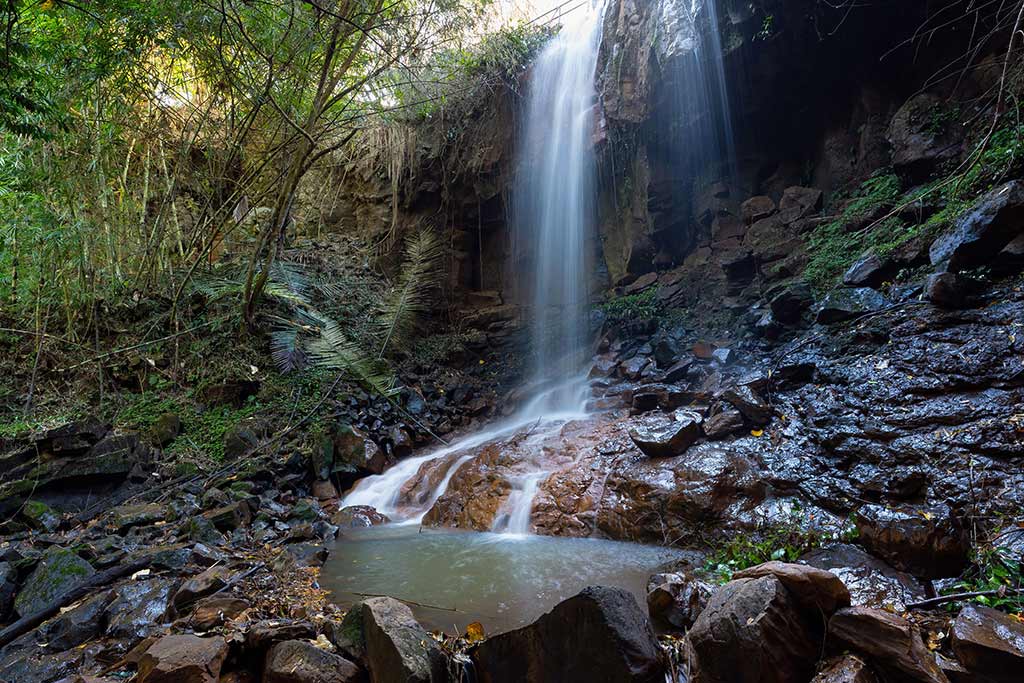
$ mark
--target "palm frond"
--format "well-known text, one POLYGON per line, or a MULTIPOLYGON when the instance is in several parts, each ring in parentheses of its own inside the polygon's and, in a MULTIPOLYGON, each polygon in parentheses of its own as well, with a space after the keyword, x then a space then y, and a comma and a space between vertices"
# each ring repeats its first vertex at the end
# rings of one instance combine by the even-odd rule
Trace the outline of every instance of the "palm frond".
POLYGON ((272 332, 270 336, 270 345, 272 358, 280 371, 285 374, 303 369, 307 363, 307 356, 299 328, 282 328, 272 332))
POLYGON ((383 358, 389 344, 402 346, 422 314, 428 311, 435 299, 444 275, 444 254, 443 243, 435 231, 422 229, 407 241, 401 276, 392 295, 386 299, 381 308, 381 326, 384 338, 377 358, 383 358))
POLYGON ((384 364, 366 356, 362 347, 348 338, 339 324, 334 321, 330 321, 320 330, 320 334, 309 342, 308 347, 311 362, 319 366, 346 372, 354 379, 385 396, 391 396, 396 392, 394 378, 384 364))

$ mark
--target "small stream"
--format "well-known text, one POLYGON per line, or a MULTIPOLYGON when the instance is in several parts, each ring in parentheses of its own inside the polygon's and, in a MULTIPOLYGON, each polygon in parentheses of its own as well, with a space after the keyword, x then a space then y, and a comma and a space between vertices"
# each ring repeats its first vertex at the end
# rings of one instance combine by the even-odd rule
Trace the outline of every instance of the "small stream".
POLYGON ((558 603, 590 585, 617 586, 631 591, 642 607, 648 575, 682 555, 680 550, 603 540, 422 529, 408 525, 391 525, 350 532, 336 544, 321 574, 321 583, 340 605, 348 605, 368 595, 389 595, 409 602, 415 614, 427 628, 461 633, 473 621, 480 621, 489 635, 529 624, 558 603))

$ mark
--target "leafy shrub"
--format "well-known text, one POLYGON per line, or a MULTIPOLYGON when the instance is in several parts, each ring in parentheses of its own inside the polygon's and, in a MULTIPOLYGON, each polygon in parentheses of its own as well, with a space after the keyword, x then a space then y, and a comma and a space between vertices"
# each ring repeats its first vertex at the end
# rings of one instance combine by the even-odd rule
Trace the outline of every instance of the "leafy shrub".
POLYGON ((1024 590, 1024 569, 1018 559, 1014 559, 1008 551, 996 548, 988 548, 978 553, 973 564, 955 585, 944 591, 945 594, 997 591, 996 595, 983 595, 970 598, 971 602, 998 609, 1013 614, 1024 614, 1024 594, 1018 591, 1024 590))
POLYGON ((612 324, 654 318, 658 317, 662 311, 662 306, 657 297, 657 289, 653 287, 637 294, 621 296, 610 300, 602 304, 601 308, 605 315, 608 323, 612 324))

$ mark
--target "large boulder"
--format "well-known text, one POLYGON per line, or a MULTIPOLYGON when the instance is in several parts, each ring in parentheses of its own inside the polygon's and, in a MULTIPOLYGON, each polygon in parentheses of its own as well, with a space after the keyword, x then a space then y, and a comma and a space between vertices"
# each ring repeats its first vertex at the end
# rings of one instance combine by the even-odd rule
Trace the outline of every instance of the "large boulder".
POLYGON ((363 672, 357 665, 338 655, 321 649, 307 641, 289 640, 274 644, 267 652, 264 664, 263 683, 354 683, 365 679, 363 672))
POLYGON ((645 683, 662 683, 664 676, 659 647, 651 627, 631 594, 620 588, 590 587, 559 604, 528 626, 491 637, 470 652, 481 683, 519 683, 523 681, 544 681, 548 683, 574 683, 578 681, 615 681, 645 683))
POLYGON ((130 581, 113 590, 113 598, 107 610, 107 635, 130 643, 134 643, 157 632, 165 621, 171 596, 177 584, 173 579, 154 577, 148 580, 130 581))
POLYGON ((628 432, 632 440, 643 453, 651 457, 671 457, 685 452, 702 434, 701 424, 702 420, 696 413, 686 412, 680 412, 674 420, 668 422, 652 421, 637 425, 628 432))
POLYGON ((832 324, 846 321, 868 313, 880 310, 888 306, 890 302, 876 290, 865 287, 831 290, 822 301, 815 320, 821 324, 832 324))
POLYGON ((860 541, 869 551, 885 559, 895 566, 922 578, 939 578, 956 576, 968 563, 969 544, 960 523, 946 506, 920 507, 913 506, 889 507, 878 505, 865 505, 857 512, 856 522, 860 541))
POLYGON ((401 681, 409 683, 438 683, 445 680, 443 656, 437 644, 415 619, 410 608, 396 599, 388 597, 376 597, 359 602, 349 610, 342 625, 343 642, 338 643, 347 653, 363 660, 374 683, 401 681))
POLYGON ((154 642, 142 656, 139 662, 137 679, 138 683, 217 683, 222 665, 228 653, 227 644, 221 636, 205 638, 192 635, 167 635, 154 642))
POLYGON ((892 118, 886 135, 892 148, 892 164, 899 174, 912 182, 922 182, 939 169, 942 164, 957 159, 960 153, 960 145, 955 126, 941 115, 949 107, 938 96, 928 93, 920 93, 904 103, 892 118))
POLYGON ((919 581, 909 574, 898 570, 854 545, 846 544, 838 544, 814 550, 802 557, 802 561, 838 576, 850 593, 852 605, 882 608, 892 611, 903 612, 907 604, 925 599, 926 595, 924 588, 919 581))
POLYGON ((175 593, 172 599, 172 607, 177 614, 184 614, 199 599, 219 591, 226 586, 232 573, 226 567, 214 566, 187 580, 182 585, 175 593))
POLYGON ((984 675, 996 681, 1019 681, 1024 673, 1024 623, 1007 614, 991 608, 969 605, 962 609, 954 622, 951 634, 952 648, 960 663, 972 672, 984 675))
POLYGON ((903 618, 882 610, 864 607, 853 607, 840 610, 829 621, 828 633, 830 642, 868 657, 874 665, 883 672, 888 672, 898 679, 902 677, 923 683, 948 683, 947 678, 938 665, 934 656, 926 647, 916 626, 903 618))
POLYGON ((811 617, 829 618, 837 609, 850 606, 851 598, 850 593, 839 577, 832 573, 809 565, 771 561, 738 572, 733 575, 734 579, 774 576, 788 589, 795 600, 811 617))
POLYGON ((1016 180, 995 189, 980 199, 950 230, 939 237, 931 244, 929 255, 932 265, 939 265, 948 262, 948 270, 959 271, 983 265, 993 260, 1005 246, 1024 231, 1024 181, 1016 180))
POLYGON ((710 584, 690 576, 676 573, 663 573, 651 576, 648 582, 646 600, 650 619, 658 626, 665 629, 687 629, 692 626, 714 592, 714 587, 710 584))
POLYGON ((52 602, 61 595, 79 586, 96 572, 90 563, 80 557, 71 550, 54 546, 48 549, 25 582, 14 603, 15 611, 23 617, 37 612, 52 602))
POLYGON ((805 615, 792 595, 774 575, 734 580, 717 590, 688 634, 693 654, 693 683, 786 683, 810 679, 821 648, 821 633, 805 615))

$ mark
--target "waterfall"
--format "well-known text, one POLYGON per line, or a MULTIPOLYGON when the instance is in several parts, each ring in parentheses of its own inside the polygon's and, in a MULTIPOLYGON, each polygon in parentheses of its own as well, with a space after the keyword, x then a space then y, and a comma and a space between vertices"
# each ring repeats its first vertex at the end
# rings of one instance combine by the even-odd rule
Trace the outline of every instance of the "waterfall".
POLYGON ((531 306, 531 334, 535 396, 523 409, 524 414, 549 417, 559 413, 582 413, 586 386, 582 378, 588 316, 588 285, 592 234, 596 218, 596 160, 592 139, 596 118, 595 72, 600 42, 603 5, 599 0, 595 7, 581 7, 564 18, 560 33, 545 46, 531 69, 518 151, 517 172, 513 190, 516 249, 522 262, 517 269, 523 279, 523 297, 531 306))

